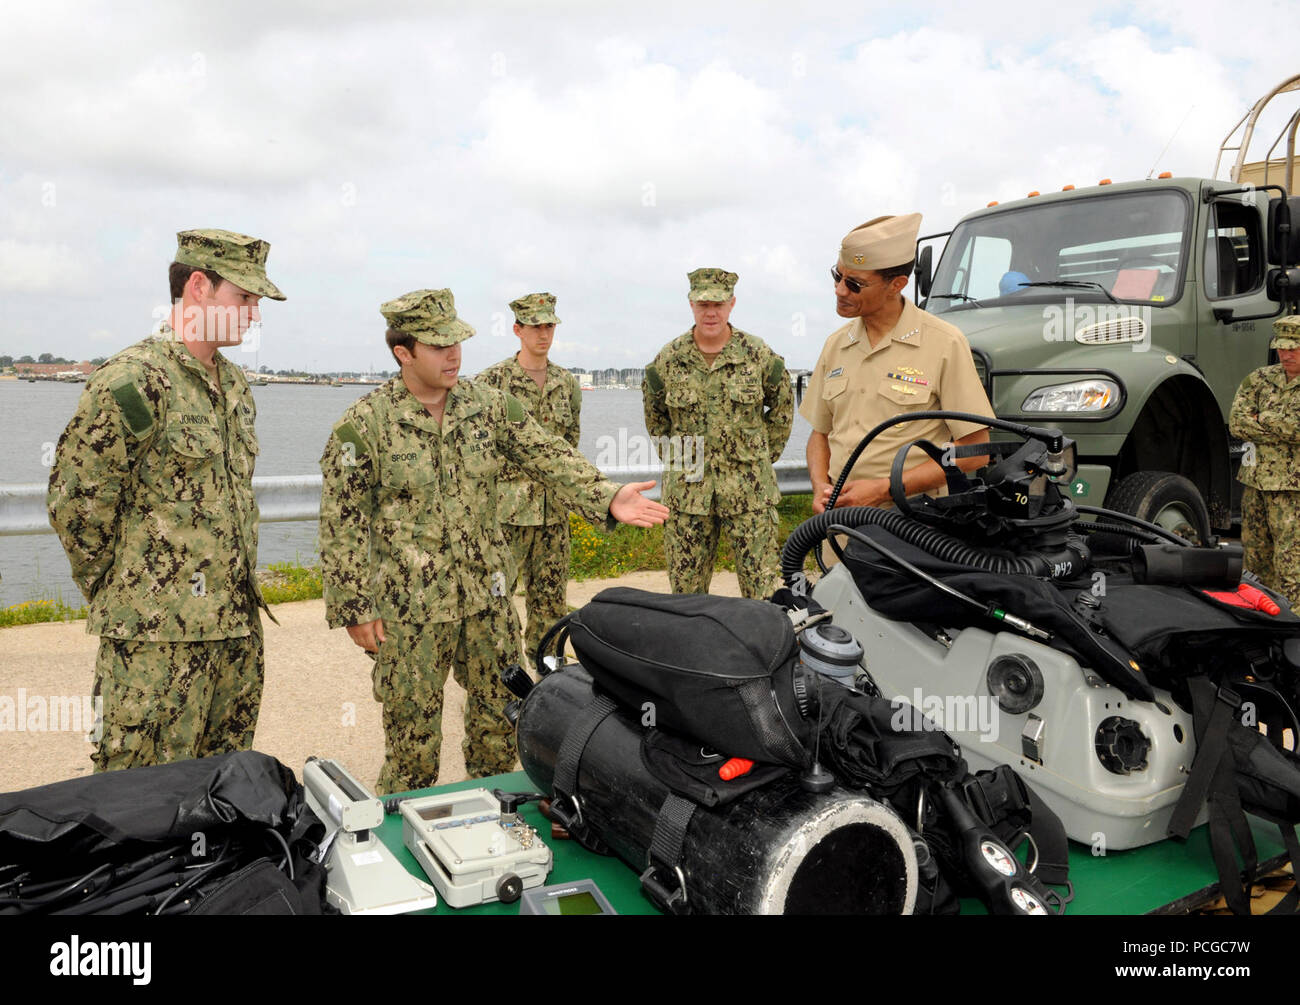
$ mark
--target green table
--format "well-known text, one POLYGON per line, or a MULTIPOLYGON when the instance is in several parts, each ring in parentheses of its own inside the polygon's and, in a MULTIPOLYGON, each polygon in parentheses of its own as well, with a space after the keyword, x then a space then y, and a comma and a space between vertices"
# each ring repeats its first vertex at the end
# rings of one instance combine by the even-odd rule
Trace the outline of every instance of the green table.
MULTIPOLYGON (((1076 895, 1065 912, 1069 915, 1099 914, 1128 915, 1182 911, 1215 898, 1218 879, 1209 848, 1208 827, 1197 827, 1185 844, 1167 840, 1146 847, 1094 856, 1088 846, 1070 843, 1070 875, 1076 895)), ((552 850, 555 862, 545 885, 592 879, 620 914, 659 914, 640 891, 638 874, 616 857, 592 854, 572 840, 551 840, 549 824, 533 801, 521 808, 522 815, 552 850)), ((451 784, 408 794, 416 796, 478 788, 530 791, 537 789, 523 771, 451 784)), ((403 844, 401 815, 390 813, 377 834, 411 874, 426 879, 419 864, 403 844)), ((1276 826, 1249 817, 1261 863, 1285 853, 1276 826)), ((439 906, 428 914, 518 914, 518 904, 493 903, 472 908, 452 909, 439 900, 439 906)), ((963 901, 962 913, 985 913, 984 907, 976 900, 963 901)))

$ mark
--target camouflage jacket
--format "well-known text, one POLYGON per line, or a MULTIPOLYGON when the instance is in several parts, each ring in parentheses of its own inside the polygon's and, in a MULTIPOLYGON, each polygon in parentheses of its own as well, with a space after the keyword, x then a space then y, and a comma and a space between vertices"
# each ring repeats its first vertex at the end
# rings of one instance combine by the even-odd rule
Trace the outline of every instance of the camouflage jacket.
POLYGON ((513 462, 528 476, 554 487, 562 501, 592 522, 603 523, 619 486, 602 478, 598 469, 562 440, 546 433, 513 397, 477 383, 460 381, 449 391, 441 426, 409 391, 399 375, 350 406, 334 429, 321 459, 323 486, 320 521, 320 543, 327 621, 331 627, 350 626, 382 618, 411 623, 454 621, 479 612, 516 581, 513 558, 502 533, 496 510, 496 480, 505 461, 513 462))
MULTIPOLYGON (((513 356, 480 372, 476 381, 513 395, 549 434, 562 436, 575 449, 579 444, 579 419, 582 397, 576 376, 553 364, 548 365, 545 384, 541 389, 513 356)), ((560 501, 555 491, 527 477, 516 463, 505 461, 497 481, 499 521, 504 525, 533 526, 566 522, 568 510, 560 501)))
POLYGON ((701 515, 720 511, 747 512, 777 505, 781 497, 772 465, 781 456, 792 428, 794 397, 783 359, 759 339, 736 328, 710 369, 697 347, 691 330, 666 345, 646 370, 642 386, 646 425, 651 437, 657 439, 664 472, 663 503, 676 512, 701 515))
POLYGON ((1236 393, 1230 414, 1229 427, 1232 434, 1246 443, 1238 478, 1243 484, 1262 490, 1300 490, 1300 378, 1288 382, 1283 367, 1279 364, 1257 369, 1247 376, 1236 393))
POLYGON ((253 395, 241 370, 217 352, 219 384, 167 327, 158 335, 119 352, 92 375, 57 446, 47 498, 50 520, 69 558, 74 579, 89 601, 88 632, 111 638, 161 642, 210 640, 249 636, 261 597, 256 585, 257 511, 251 482, 258 449, 253 395))

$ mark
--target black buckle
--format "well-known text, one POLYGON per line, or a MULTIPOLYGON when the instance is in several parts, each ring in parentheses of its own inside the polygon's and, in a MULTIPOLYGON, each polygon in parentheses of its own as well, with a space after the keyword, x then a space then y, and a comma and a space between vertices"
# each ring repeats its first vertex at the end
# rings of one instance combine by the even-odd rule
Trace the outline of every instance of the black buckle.
POLYGON ((1240 709, 1242 705, 1242 698, 1230 687, 1226 684, 1220 684, 1216 689, 1216 700, 1224 702, 1232 709, 1234 713, 1240 709))
POLYGON ((676 890, 670 890, 659 877, 658 868, 653 859, 648 856, 647 868, 640 876, 640 883, 653 902, 667 912, 676 915, 682 915, 689 912, 688 898, 684 874, 680 866, 671 867, 677 882, 676 890))
POLYGON ((577 796, 570 796, 557 790, 551 800, 550 809, 553 818, 567 831, 575 835, 581 832, 585 826, 582 815, 580 802, 577 796), (565 808, 566 801, 572 810, 565 808))

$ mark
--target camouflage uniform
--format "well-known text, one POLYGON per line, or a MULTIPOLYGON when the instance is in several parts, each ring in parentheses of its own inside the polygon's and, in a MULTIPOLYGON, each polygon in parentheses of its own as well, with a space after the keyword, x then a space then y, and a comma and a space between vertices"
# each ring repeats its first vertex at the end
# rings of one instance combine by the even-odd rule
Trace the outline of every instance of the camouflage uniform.
MULTIPOLYGON (((592 522, 602 523, 619 488, 561 439, 548 435, 510 394, 463 380, 448 390, 441 425, 411 393, 400 375, 353 404, 335 427, 320 461, 324 479, 319 532, 327 618, 330 627, 361 625, 382 617, 385 634, 373 675, 375 698, 384 704, 385 762, 377 785, 382 793, 429 787, 436 782, 441 741, 441 693, 449 665, 468 692, 464 752, 468 772, 475 777, 511 771, 517 758, 513 730, 502 713, 510 696, 498 677, 504 666, 519 659, 519 623, 507 591, 515 576, 514 563, 498 523, 496 481, 505 461, 557 490, 561 499, 592 522)), ((450 291, 418 291, 383 306, 389 323, 432 345, 451 345, 474 332, 456 317, 450 291)))
MULTIPOLYGON (((498 516, 513 554, 526 597, 527 630, 524 639, 525 656, 531 661, 545 632, 567 612, 566 592, 570 565, 568 510, 560 501, 555 491, 526 477, 516 465, 505 462, 498 480, 498 516)), ((575 449, 579 443, 582 394, 576 376, 552 363, 548 365, 542 388, 513 356, 481 372, 475 380, 513 395, 549 434, 561 436, 575 449)), ((520 325, 558 324, 553 310, 554 296, 542 294, 518 299, 510 304, 520 325)))
MULTIPOLYGON (((772 465, 781 456, 793 422, 793 394, 783 360, 760 339, 731 326, 731 336, 710 366, 696 345, 693 328, 667 345, 646 369, 642 387, 646 426, 651 436, 658 439, 665 469, 662 501, 673 511, 665 525, 665 549, 670 583, 675 593, 707 593, 712 576, 720 532, 725 530, 731 542, 741 592, 746 598, 765 598, 774 587, 779 568, 777 504, 781 497, 772 465)), ((692 300, 729 299, 736 275, 711 269, 692 272, 692 300)))
MULTIPOLYGON (((92 375, 58 444, 47 499, 50 520, 69 557, 73 578, 89 601, 88 632, 101 636, 93 693, 104 700, 102 737, 92 759, 97 770, 126 768, 250 748, 260 704, 263 675, 262 631, 257 609, 263 603, 256 583, 257 511, 251 483, 258 448, 253 395, 240 369, 216 352, 217 374, 211 375, 166 324, 160 333, 115 355, 92 375)), ((265 276, 266 243, 221 231, 194 231, 181 233, 177 262, 213 270, 250 293, 285 299, 265 276)))
MULTIPOLYGON (((1231 433, 1246 442, 1247 447, 1238 476, 1243 485, 1241 524, 1245 567, 1259 576, 1265 584, 1286 596, 1293 606, 1300 605, 1300 379, 1289 380, 1281 364, 1258 368, 1246 377, 1235 396, 1229 422, 1231 433)), ((1275 320, 1271 348, 1300 349, 1300 315, 1275 320)))

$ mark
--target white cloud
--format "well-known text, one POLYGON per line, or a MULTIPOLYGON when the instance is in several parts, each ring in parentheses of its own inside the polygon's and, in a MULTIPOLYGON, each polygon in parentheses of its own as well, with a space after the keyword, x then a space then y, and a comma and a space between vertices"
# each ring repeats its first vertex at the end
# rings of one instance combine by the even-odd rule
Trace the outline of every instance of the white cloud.
POLYGON ((1216 6, 1153 0, 1139 23, 1119 5, 939 4, 919 10, 872 2, 852 10, 828 3, 668 4, 660 16, 594 3, 451 6, 232 2, 220 12, 149 3, 29 5, 6 14, 6 59, 0 67, 0 212, 3 351, 88 355, 91 329, 145 334, 177 230, 220 225, 271 241, 270 273, 290 300, 268 306, 261 361, 273 368, 387 366, 378 304, 411 288, 451 286, 462 315, 482 333, 466 345, 466 369, 502 359, 513 347, 488 333, 519 293, 546 288, 558 295, 569 365, 639 365, 690 324, 684 273, 703 264, 739 271, 737 324, 772 341, 794 367, 810 365, 836 321, 825 272, 845 231, 878 214, 922 210, 927 232, 947 229, 969 210, 1028 192, 1144 176, 1172 135, 1162 166, 1183 173, 1208 173, 1219 141, 1258 93, 1293 70, 1292 42, 1258 25, 1285 21, 1286 6, 1262 0, 1259 17, 1224 19, 1216 6), (792 337, 793 315, 805 317, 807 337, 792 337), (95 325, 78 320, 93 297, 95 325), (52 183, 56 205, 41 203, 52 183))
POLYGON ((94 266, 74 249, 62 244, 40 244, 0 238, 0 288, 11 293, 52 294, 62 289, 85 284, 94 278, 94 266))

